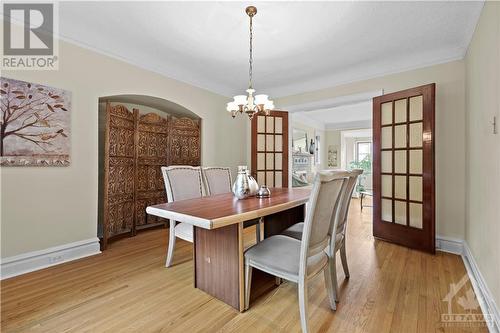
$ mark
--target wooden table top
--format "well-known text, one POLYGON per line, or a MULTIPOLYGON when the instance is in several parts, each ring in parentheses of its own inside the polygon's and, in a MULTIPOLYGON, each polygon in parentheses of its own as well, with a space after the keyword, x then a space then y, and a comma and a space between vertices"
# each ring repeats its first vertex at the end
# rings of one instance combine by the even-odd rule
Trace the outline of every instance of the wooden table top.
POLYGON ((213 229, 258 218, 302 205, 309 201, 310 189, 296 188, 271 188, 271 197, 262 199, 254 197, 241 200, 236 199, 232 193, 223 194, 154 205, 146 208, 146 212, 149 214, 190 224, 207 229, 213 229))

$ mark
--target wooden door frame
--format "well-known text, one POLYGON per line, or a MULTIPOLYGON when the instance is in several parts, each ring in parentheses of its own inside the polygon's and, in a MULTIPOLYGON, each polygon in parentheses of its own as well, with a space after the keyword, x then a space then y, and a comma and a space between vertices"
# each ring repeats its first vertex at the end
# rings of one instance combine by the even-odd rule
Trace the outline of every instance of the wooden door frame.
MULTIPOLYGON (((373 98, 373 186, 375 190, 373 194, 373 237, 435 254, 435 139, 435 83, 425 85, 373 98), (423 110, 428 110, 428 115, 422 114, 422 153, 423 157, 422 166, 422 202, 423 207, 422 218, 422 229, 412 228, 394 223, 394 204, 392 208, 393 222, 390 229, 381 225, 381 202, 382 198, 381 189, 381 178, 382 174, 381 165, 381 104, 391 101, 423 95, 423 110), (424 133, 431 133, 431 138, 426 140, 424 133), (422 244, 422 233, 427 234, 422 244), (397 241, 403 237, 405 241, 397 241)), ((409 126, 411 122, 408 117, 409 103, 407 103, 407 131, 406 135, 409 136, 409 126)), ((406 187, 407 193, 406 200, 409 201, 408 190, 408 176, 406 187)), ((393 125, 394 123, 394 103, 393 101, 392 113, 393 125)), ((394 172, 394 158, 392 158, 392 172, 394 172)), ((409 166, 408 153, 407 155, 407 171, 409 166)), ((394 124, 392 134, 394 143, 394 124)), ((394 181, 392 184, 394 196, 394 181)), ((407 208, 407 222, 409 213, 407 208)))
MULTIPOLYGON (((282 117, 283 121, 283 130, 282 134, 283 136, 282 145, 283 143, 282 152, 282 188, 289 188, 289 128, 288 111, 271 111, 269 116, 278 116, 282 117)), ((251 122, 251 172, 253 177, 257 180, 257 119, 258 115, 255 115, 251 122)))

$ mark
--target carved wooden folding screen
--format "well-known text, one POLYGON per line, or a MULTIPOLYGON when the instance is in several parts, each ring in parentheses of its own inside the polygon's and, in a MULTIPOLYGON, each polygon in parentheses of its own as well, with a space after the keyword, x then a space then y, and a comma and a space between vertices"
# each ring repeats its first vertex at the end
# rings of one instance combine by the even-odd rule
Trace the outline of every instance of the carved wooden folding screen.
POLYGON ((149 113, 144 115, 137 115, 138 121, 136 122, 137 130, 137 142, 136 146, 137 160, 136 193, 136 229, 140 229, 146 226, 164 222, 157 218, 146 214, 145 210, 147 206, 167 201, 164 186, 163 178, 160 167, 169 165, 168 154, 168 119, 160 116, 154 113, 149 113))
POLYGON ((141 115, 136 108, 132 112, 122 105, 113 106, 108 103, 106 107, 106 121, 104 163, 104 206, 102 232, 103 248, 106 248, 108 240, 119 236, 134 235, 137 230, 164 224, 165 220, 147 215, 145 210, 148 205, 166 202, 166 197, 161 170, 161 166, 176 165, 188 165, 199 166, 201 161, 200 126, 200 121, 187 118, 162 117, 154 113, 141 115))
POLYGON ((123 106, 119 105, 111 107, 108 103, 107 108, 106 122, 107 126, 105 134, 105 164, 104 187, 104 206, 103 247, 106 246, 107 239, 121 234, 132 233, 134 229, 134 203, 135 199, 134 186, 135 170, 134 129, 135 125, 134 114, 128 110, 123 106))
POLYGON ((187 118, 179 118, 171 117, 169 131, 170 165, 184 165, 199 166, 201 161, 201 148, 200 121, 187 118))

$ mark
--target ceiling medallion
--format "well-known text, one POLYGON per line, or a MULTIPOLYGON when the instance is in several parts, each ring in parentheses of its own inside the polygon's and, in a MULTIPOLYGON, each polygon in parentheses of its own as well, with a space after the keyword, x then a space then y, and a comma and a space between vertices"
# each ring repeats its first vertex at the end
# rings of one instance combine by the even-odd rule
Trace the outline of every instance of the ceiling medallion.
POLYGON ((245 10, 250 19, 249 30, 250 34, 249 60, 249 85, 246 91, 248 95, 238 95, 234 96, 234 100, 228 103, 227 104, 227 111, 230 112, 233 118, 236 116, 237 112, 243 113, 244 112, 252 119, 254 115, 260 112, 269 115, 270 111, 274 109, 274 105, 273 101, 268 99, 268 95, 263 94, 253 95, 255 92, 252 85, 253 63, 253 18, 257 13, 257 8, 253 6, 248 6, 245 10))

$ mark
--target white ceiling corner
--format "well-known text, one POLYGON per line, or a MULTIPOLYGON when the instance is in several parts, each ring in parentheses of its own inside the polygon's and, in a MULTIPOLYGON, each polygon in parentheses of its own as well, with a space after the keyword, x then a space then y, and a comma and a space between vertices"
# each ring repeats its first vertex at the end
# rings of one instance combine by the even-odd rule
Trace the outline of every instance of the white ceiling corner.
MULTIPOLYGON (((267 93, 273 98, 331 87, 341 84, 463 58, 469 44, 483 5, 482 1, 460 2, 449 1, 435 2, 257 2, 258 12, 254 22, 255 39, 254 46, 254 85, 258 93, 267 93)), ((248 77, 248 20, 244 12, 245 2, 104 2, 80 2, 59 2, 59 33, 64 39, 172 78, 227 96, 238 94, 246 89, 248 77)))

